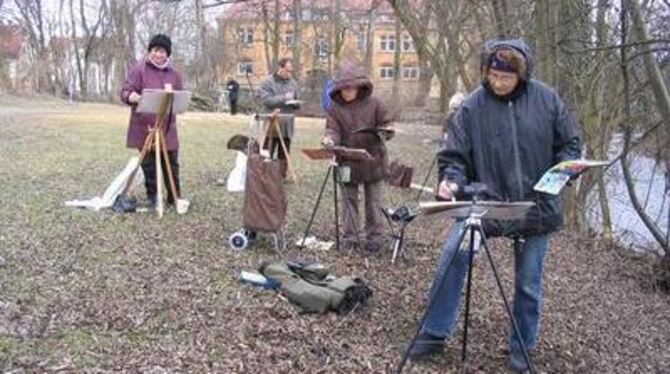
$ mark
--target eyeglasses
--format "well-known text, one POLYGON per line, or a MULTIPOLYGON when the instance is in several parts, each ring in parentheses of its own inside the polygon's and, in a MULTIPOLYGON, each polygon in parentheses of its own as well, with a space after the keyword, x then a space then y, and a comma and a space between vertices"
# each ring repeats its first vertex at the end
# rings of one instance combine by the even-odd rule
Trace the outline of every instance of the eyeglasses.
POLYGON ((488 71, 487 78, 490 82, 491 81, 499 82, 505 84, 512 84, 518 79, 516 75, 512 73, 506 74, 501 74, 488 71))

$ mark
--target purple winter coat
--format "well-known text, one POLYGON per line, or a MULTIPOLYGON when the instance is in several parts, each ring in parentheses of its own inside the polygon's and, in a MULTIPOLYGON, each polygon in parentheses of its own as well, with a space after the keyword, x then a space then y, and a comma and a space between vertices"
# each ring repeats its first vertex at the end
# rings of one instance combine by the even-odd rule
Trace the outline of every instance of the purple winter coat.
MULTIPOLYGON (((141 149, 148 134, 148 129, 155 124, 156 116, 152 114, 136 112, 136 104, 132 104, 128 102, 129 95, 133 92, 141 94, 143 89, 162 89, 166 83, 171 83, 174 90, 183 90, 183 82, 181 74, 170 64, 165 69, 160 69, 144 58, 133 67, 126 78, 120 93, 121 101, 131 106, 131 111, 127 136, 127 147, 141 149)), ((166 144, 169 151, 178 151, 179 145, 175 115, 171 114, 168 122, 164 129, 166 144)))

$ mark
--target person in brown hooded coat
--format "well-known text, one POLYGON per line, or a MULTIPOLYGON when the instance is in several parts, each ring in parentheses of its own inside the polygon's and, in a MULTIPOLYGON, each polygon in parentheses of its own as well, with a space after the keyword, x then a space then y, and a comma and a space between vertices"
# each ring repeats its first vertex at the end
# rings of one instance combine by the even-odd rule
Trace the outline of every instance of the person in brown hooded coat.
POLYGON ((365 200, 365 238, 364 249, 371 252, 376 252, 382 249, 381 241, 383 230, 382 203, 382 182, 387 172, 388 160, 386 147, 384 142, 392 137, 394 131, 388 126, 391 121, 387 112, 380 100, 372 96, 373 86, 363 70, 349 62, 344 62, 335 76, 334 86, 330 94, 332 105, 328 108, 325 135, 322 142, 326 146, 342 145, 346 147, 364 149, 372 156, 372 160, 356 162, 340 161, 340 169, 350 169, 349 180, 343 183, 342 216, 342 241, 345 247, 353 247, 357 243, 358 221, 358 203, 359 185, 363 185, 365 200))

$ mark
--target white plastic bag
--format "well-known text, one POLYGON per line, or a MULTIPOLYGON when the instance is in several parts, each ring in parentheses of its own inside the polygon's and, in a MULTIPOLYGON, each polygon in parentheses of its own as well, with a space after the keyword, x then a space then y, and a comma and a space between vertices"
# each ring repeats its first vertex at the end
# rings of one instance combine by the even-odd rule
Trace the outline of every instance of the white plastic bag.
POLYGON ((90 199, 78 199, 65 202, 66 206, 92 209, 97 211, 106 208, 111 208, 116 199, 123 191, 134 170, 137 170, 131 183, 129 190, 131 190, 142 181, 142 171, 139 167, 139 157, 133 156, 128 162, 123 170, 111 183, 104 192, 102 197, 94 197, 90 199))
POLYGON ((240 192, 244 191, 247 169, 247 157, 242 151, 241 153, 238 150, 234 169, 229 173, 227 181, 227 190, 230 192, 240 192))

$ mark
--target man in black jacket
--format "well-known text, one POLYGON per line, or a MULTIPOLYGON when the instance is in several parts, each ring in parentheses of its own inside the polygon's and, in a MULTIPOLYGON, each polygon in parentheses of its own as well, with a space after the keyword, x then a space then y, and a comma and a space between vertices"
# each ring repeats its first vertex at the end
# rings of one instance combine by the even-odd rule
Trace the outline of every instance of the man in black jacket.
POLYGON ((234 116, 237 112, 238 106, 238 96, 240 87, 238 82, 232 78, 229 78, 226 84, 226 90, 228 93, 228 97, 230 108, 230 114, 234 116))
MULTIPOLYGON (((515 290, 513 309, 525 345, 531 351, 536 347, 540 317, 543 259, 549 244, 549 234, 560 229, 563 223, 561 197, 534 192, 533 186, 550 167, 560 161, 580 158, 580 140, 573 117, 569 114, 556 92, 541 82, 531 79, 532 57, 528 46, 521 40, 497 40, 486 44, 482 62, 482 85, 471 93, 448 125, 448 136, 438 154, 439 178, 439 195, 446 199, 465 199, 464 186, 474 182, 483 183, 488 187, 484 199, 503 201, 532 201, 536 203, 523 221, 482 221, 487 236, 504 236, 517 239, 522 244, 515 247, 515 290)), ((462 285, 468 265, 469 252, 459 250, 457 241, 465 223, 456 221, 443 247, 443 251, 429 295, 435 299, 410 356, 414 361, 438 353, 443 349, 444 339, 452 334, 457 316, 462 285), (454 261, 448 273, 444 274, 448 263, 455 256, 454 261)), ((523 371, 527 368, 519 342, 511 330, 509 365, 512 370, 523 371)))

